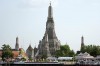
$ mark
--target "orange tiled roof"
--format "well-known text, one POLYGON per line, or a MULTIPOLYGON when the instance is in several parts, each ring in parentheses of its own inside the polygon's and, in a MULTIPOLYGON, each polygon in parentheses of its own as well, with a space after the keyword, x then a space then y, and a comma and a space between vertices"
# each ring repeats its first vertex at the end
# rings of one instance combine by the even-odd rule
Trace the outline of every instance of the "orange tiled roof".
MULTIPOLYGON (((13 51, 11 52, 15 55, 13 56, 14 58, 18 57, 19 53, 19 51, 13 51)), ((0 52, 0 58, 2 55, 2 49, 0 52)))
MULTIPOLYGON (((20 48, 19 51, 13 49, 12 52, 14 54, 13 58, 19 57, 18 56, 20 51, 22 51, 22 56, 27 57, 27 55, 23 49, 24 48, 20 48)), ((2 50, 0 50, 0 56, 2 56, 2 50)))
POLYGON ((19 51, 13 51, 11 52, 15 55, 13 56, 14 58, 18 57, 19 53, 19 51))

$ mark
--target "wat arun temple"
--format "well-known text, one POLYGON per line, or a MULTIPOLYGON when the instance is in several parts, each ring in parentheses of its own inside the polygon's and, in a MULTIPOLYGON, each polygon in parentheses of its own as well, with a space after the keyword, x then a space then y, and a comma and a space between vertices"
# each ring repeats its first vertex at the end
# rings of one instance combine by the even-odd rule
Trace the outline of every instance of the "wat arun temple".
POLYGON ((45 33, 42 40, 39 41, 39 43, 36 54, 35 53, 35 57, 42 58, 43 56, 47 57, 51 57, 55 56, 55 52, 58 50, 60 50, 60 44, 61 46, 60 42, 57 37, 55 31, 55 26, 53 16, 53 10, 50 2, 50 6, 48 8, 48 15, 46 25, 45 33))

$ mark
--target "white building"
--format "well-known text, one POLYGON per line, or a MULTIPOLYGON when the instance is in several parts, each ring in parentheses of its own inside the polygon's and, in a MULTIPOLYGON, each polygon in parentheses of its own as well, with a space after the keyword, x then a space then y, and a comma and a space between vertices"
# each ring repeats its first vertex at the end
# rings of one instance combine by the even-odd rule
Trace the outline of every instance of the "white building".
POLYGON ((86 51, 85 53, 81 53, 76 56, 75 57, 76 60, 88 60, 93 59, 95 58, 88 53, 86 51))

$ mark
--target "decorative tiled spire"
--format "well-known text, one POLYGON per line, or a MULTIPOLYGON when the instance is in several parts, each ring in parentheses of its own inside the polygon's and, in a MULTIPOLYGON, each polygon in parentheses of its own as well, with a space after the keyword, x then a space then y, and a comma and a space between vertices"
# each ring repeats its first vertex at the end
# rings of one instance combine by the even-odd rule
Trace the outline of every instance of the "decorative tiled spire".
POLYGON ((16 42, 15 49, 18 50, 19 50, 19 39, 20 38, 16 37, 16 42))
POLYGON ((50 5, 48 9, 48 18, 53 18, 53 15, 51 3, 50 1, 50 5))
POLYGON ((84 37, 82 35, 81 40, 81 45, 84 45, 84 37))

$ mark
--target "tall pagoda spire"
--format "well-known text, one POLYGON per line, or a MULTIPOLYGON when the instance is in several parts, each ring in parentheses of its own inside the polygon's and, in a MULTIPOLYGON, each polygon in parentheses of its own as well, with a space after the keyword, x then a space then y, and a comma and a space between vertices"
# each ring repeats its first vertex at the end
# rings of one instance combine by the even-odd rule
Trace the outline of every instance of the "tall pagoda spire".
POLYGON ((51 4, 51 0, 50 2, 50 5, 48 9, 48 18, 53 18, 53 13, 51 4))
POLYGON ((82 35, 81 40, 81 50, 80 48, 81 52, 84 48, 84 37, 82 35))
POLYGON ((15 48, 17 50, 19 50, 19 39, 17 35, 16 39, 16 43, 15 48))
POLYGON ((38 57, 42 58, 43 55, 48 56, 46 57, 55 56, 56 51, 59 50, 60 50, 60 43, 57 37, 55 32, 55 28, 53 27, 55 27, 53 17, 53 10, 51 5, 51 1, 48 8, 48 14, 47 18, 46 27, 45 33, 42 40, 40 41, 38 46, 38 50, 36 54, 36 57, 38 57))
POLYGON ((81 45, 84 45, 84 37, 82 35, 81 40, 81 45))

